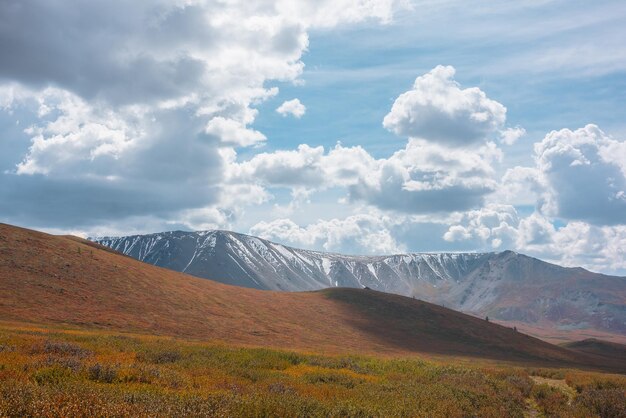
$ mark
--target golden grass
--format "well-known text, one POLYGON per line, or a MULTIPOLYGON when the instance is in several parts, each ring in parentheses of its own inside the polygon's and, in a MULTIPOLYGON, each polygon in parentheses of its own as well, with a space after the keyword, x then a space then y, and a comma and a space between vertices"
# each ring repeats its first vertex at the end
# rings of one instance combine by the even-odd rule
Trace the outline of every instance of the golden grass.
POLYGON ((20 417, 29 416, 69 417, 90 416, 292 416, 467 417, 521 417, 529 413, 529 404, 546 416, 621 417, 626 411, 625 397, 626 377, 571 369, 533 369, 478 362, 470 365, 449 359, 442 361, 424 360, 418 357, 382 358, 349 355, 327 356, 259 348, 247 348, 171 338, 84 330, 79 331, 23 325, 19 326, 2 324, 0 328, 0 416, 20 417), (549 383, 554 381, 567 385, 573 395, 570 399, 563 389, 549 383), (547 375, 536 384, 531 375, 547 375))

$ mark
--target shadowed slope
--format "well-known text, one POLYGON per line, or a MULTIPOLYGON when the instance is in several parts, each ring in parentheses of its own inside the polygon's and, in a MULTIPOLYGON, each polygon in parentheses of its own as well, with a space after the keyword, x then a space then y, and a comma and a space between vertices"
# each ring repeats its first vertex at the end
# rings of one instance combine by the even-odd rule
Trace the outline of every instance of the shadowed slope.
POLYGON ((516 326, 530 334, 551 342, 574 341, 592 337, 626 343, 626 278, 593 273, 581 268, 566 268, 510 251, 495 253, 413 253, 373 256, 354 256, 297 249, 256 237, 229 231, 214 230, 193 232, 177 231, 113 238, 95 239, 100 243, 143 262, 227 284, 266 290, 299 291, 317 290, 331 287, 356 288, 368 287, 380 291, 418 298, 479 317, 487 316, 511 327, 516 326))
POLYGON ((579 352, 603 357, 612 362, 626 364, 626 345, 591 338, 580 341, 563 344, 563 347, 579 352))
POLYGON ((623 370, 622 365, 611 365, 597 355, 580 353, 552 345, 492 323, 434 305, 404 297, 367 290, 339 289, 305 293, 283 293, 233 287, 155 267, 74 239, 60 237, 0 224, 0 319, 4 320, 105 328, 123 331, 144 332, 241 344, 333 353, 349 352, 398 354, 423 353, 458 355, 559 365, 574 364, 623 370))

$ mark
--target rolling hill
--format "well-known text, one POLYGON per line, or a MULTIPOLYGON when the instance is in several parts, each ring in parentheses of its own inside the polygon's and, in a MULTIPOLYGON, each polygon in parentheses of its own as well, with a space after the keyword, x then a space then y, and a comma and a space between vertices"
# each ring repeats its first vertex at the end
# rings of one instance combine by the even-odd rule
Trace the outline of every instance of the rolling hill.
POLYGON ((296 249, 251 236, 225 231, 177 232, 97 239, 99 243, 144 262, 224 283, 259 289, 299 291, 337 287, 368 288, 421 299, 474 315, 491 318, 554 342, 560 342, 595 337, 626 343, 626 278, 593 273, 581 268, 565 268, 510 251, 498 253, 403 254, 387 256, 350 256, 296 249))
POLYGON ((1 224, 0 229, 0 320, 96 328, 174 336, 244 345, 294 349, 304 351, 325 353, 432 354, 482 358, 552 365, 575 365, 622 370, 626 365, 606 361, 604 357, 556 346, 493 323, 419 300, 370 290, 336 288, 316 292, 294 293, 265 291, 231 286, 178 273, 149 265, 81 240, 55 236, 1 224))

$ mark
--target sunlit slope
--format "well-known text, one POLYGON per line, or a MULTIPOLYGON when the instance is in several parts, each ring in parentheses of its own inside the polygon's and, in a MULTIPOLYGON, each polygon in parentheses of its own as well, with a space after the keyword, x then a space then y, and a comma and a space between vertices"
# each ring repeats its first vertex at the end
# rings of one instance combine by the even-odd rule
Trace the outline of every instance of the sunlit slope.
POLYGON ((620 368, 619 364, 608 364, 601 357, 552 345, 505 327, 418 300, 369 290, 340 289, 303 293, 287 293, 256 290, 230 286, 152 266, 81 241, 0 224, 0 319, 4 320, 103 328, 222 341, 229 343, 294 349, 315 352, 340 353, 344 352, 397 354, 424 353, 476 357, 515 361, 620 368))

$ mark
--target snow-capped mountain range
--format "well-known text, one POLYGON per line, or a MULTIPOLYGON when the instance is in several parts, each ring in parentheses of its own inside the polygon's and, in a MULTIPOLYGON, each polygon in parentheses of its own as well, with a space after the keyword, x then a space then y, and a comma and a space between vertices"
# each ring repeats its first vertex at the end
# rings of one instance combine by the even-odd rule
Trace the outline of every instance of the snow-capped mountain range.
POLYGON ((314 290, 329 287, 362 287, 414 297, 477 315, 489 315, 491 318, 559 329, 594 329, 625 335, 626 331, 626 278, 593 273, 581 268, 565 268, 510 251, 495 253, 414 253, 383 256, 353 256, 297 249, 247 235, 217 230, 198 232, 177 231, 138 236, 95 238, 96 242, 144 262, 228 284, 269 290, 296 291, 314 290))

